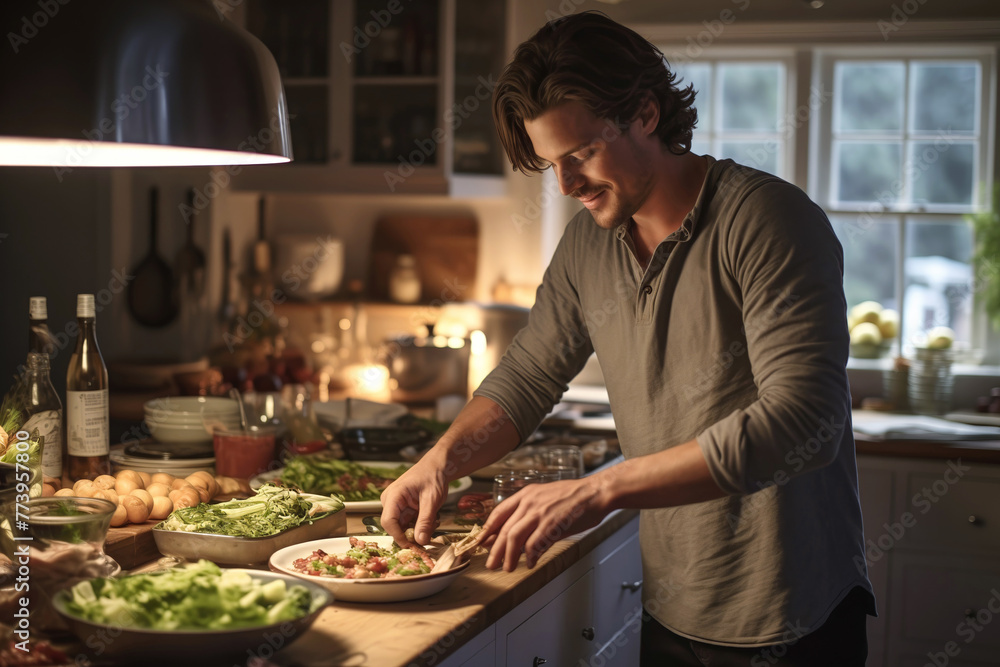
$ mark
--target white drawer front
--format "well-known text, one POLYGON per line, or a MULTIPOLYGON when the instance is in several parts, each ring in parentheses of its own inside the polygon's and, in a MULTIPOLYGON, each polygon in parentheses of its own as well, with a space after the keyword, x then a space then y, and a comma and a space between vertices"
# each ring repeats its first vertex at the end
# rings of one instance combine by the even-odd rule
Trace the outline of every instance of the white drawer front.
POLYGON ((597 645, 602 648, 628 623, 638 618, 641 613, 641 602, 642 568, 638 533, 631 536, 613 552, 601 560, 595 571, 597 588, 594 602, 595 608, 595 632, 597 645))
POLYGON ((913 515, 913 525, 899 542, 899 548, 923 547, 955 549, 959 548, 1000 551, 1000 480, 974 476, 957 464, 942 462, 940 474, 911 472, 906 479, 906 510, 913 515))
POLYGON ((509 633, 506 637, 506 662, 507 666, 562 665, 576 665, 582 660, 586 664, 597 652, 598 646, 592 637, 587 639, 587 631, 593 628, 592 602, 594 595, 594 572, 592 568, 568 588, 509 633))

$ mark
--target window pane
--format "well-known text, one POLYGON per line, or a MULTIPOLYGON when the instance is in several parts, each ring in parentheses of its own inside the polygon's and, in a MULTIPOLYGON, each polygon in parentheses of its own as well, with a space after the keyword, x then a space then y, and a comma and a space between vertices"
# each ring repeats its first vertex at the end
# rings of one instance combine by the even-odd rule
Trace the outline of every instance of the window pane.
POLYGON ((693 85, 696 93, 695 106, 698 112, 698 123, 695 136, 708 132, 712 129, 711 106, 712 97, 711 84, 711 64, 705 63, 689 63, 676 66, 675 71, 678 76, 678 84, 681 88, 685 88, 689 85, 693 85))
POLYGON ((896 142, 845 142, 835 142, 838 163, 837 172, 839 183, 836 191, 838 200, 842 202, 870 202, 879 201, 886 204, 897 202, 901 186, 899 178, 902 155, 901 144, 896 142))
POLYGON ((835 99, 834 132, 871 131, 902 131, 905 70, 903 63, 892 61, 881 63, 860 63, 838 62, 835 66, 835 99))
POLYGON ((848 308, 865 301, 876 301, 886 308, 897 309, 895 294, 897 251, 897 230, 898 220, 897 216, 862 213, 857 215, 833 215, 830 219, 844 250, 844 287, 848 308))
POLYGON ((962 204, 971 206, 973 202, 973 186, 976 180, 975 173, 975 153, 974 144, 967 142, 912 142, 908 172, 912 178, 912 198, 914 204, 962 204))
POLYGON ((721 159, 730 158, 741 164, 773 174, 778 175, 779 156, 782 149, 781 142, 774 140, 765 142, 735 141, 721 141, 717 157, 721 159))
MULTIPOLYGON (((713 154, 714 155, 711 149, 710 142, 696 139, 692 140, 691 152, 697 155, 713 154)), ((698 136, 696 132, 694 136, 698 136)))
POLYGON ((912 341, 914 335, 924 332, 935 326, 948 326, 954 330, 958 341, 971 341, 972 285, 973 272, 970 262, 973 246, 973 234, 971 225, 946 218, 924 218, 908 218, 905 264, 906 285, 904 298, 903 333, 904 341, 912 341))
POLYGON ((912 103, 912 130, 917 131, 930 131, 949 130, 955 132, 974 132, 978 92, 978 63, 912 63, 913 82, 911 99, 912 103))
POLYGON ((778 123, 781 74, 782 66, 775 64, 720 64, 718 68, 721 96, 721 113, 719 129, 725 131, 776 131, 778 123))

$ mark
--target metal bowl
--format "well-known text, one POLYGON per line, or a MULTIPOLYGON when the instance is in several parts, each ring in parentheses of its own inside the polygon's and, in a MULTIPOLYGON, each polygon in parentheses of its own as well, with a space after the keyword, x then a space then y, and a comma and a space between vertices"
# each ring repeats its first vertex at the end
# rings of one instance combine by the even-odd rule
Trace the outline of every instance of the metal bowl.
POLYGON ((346 458, 357 461, 405 461, 402 451, 410 446, 419 451, 431 445, 435 437, 431 431, 417 427, 408 428, 402 427, 351 427, 340 430, 340 441, 346 458))

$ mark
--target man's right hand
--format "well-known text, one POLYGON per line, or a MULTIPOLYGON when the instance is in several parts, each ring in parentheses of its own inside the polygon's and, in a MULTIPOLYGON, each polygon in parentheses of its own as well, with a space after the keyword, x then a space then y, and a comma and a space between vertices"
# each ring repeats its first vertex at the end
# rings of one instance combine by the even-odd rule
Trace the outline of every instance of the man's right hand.
POLYGON ((436 516, 447 495, 448 482, 441 470, 429 465, 418 462, 385 489, 381 495, 382 511, 381 522, 384 529, 400 546, 405 547, 428 544, 436 525, 436 516), (405 529, 414 527, 414 537, 416 545, 405 537, 405 529))

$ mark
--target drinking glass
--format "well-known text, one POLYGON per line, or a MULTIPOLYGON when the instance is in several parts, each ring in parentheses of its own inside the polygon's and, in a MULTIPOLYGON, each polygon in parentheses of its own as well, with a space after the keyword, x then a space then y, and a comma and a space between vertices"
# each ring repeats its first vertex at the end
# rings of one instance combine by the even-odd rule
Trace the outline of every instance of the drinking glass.
POLYGON ((575 479, 583 475, 584 469, 582 451, 578 446, 572 445, 544 447, 541 451, 542 467, 546 470, 553 470, 560 472, 560 479, 575 479))
POLYGON ((495 505, 506 499, 528 484, 539 483, 540 479, 537 470, 511 470, 499 474, 494 477, 493 494, 495 505))

